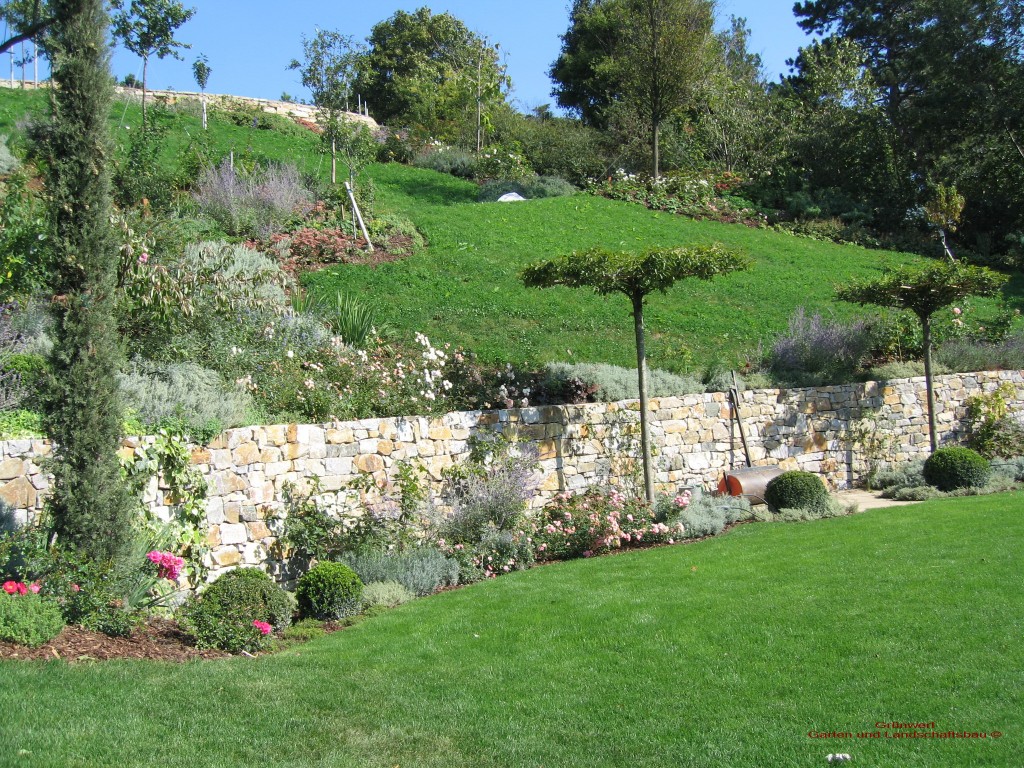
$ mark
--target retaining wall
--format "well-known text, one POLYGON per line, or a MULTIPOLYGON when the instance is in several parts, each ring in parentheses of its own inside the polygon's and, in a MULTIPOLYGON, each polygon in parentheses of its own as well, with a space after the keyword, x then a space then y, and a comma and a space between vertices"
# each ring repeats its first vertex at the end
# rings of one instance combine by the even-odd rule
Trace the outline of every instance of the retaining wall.
MULTIPOLYGON (((354 478, 368 474, 383 487, 403 462, 419 461, 433 492, 438 492, 443 470, 466 457, 470 435, 482 430, 515 431, 521 439, 537 444, 543 478, 536 506, 562 490, 576 491, 595 484, 642 487, 639 464, 639 401, 607 403, 452 413, 437 418, 401 417, 326 424, 257 426, 227 430, 207 445, 192 448, 192 462, 208 481, 207 513, 211 576, 234 565, 264 565, 270 559, 282 521, 282 490, 288 482, 301 487, 312 478, 318 478, 324 503, 357 503, 359 495, 347 487, 354 478)), ((863 449, 849 440, 850 426, 859 422, 893 437, 881 458, 890 464, 927 456, 929 447, 923 376, 906 380, 812 388, 743 391, 739 411, 755 464, 805 469, 821 474, 835 488, 847 488, 868 470, 863 449)), ((742 447, 731 418, 732 409, 723 392, 654 399, 650 402, 657 488, 670 493, 683 485, 716 484, 726 469, 743 461, 742 447)), ((50 444, 41 440, 0 441, 0 496, 24 522, 41 509, 50 481, 38 462, 50 453, 50 444)), ((1010 409, 1024 413, 1024 370, 940 376, 936 378, 936 414, 940 441, 955 441, 967 398, 1009 381, 1016 391, 1010 409)), ((170 513, 165 493, 154 478, 145 501, 160 516, 170 513)), ((126 438, 121 452, 129 457, 152 438, 126 438)))

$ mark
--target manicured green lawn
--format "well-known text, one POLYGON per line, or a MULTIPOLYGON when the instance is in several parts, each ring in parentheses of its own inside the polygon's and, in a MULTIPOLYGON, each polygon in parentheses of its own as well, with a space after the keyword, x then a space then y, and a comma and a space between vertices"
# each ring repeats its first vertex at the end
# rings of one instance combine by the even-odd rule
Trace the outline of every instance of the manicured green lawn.
POLYGON ((687 766, 716 767, 821 766, 829 752, 851 753, 854 765, 896 767, 1019 766, 1024 719, 1024 589, 1021 585, 1024 494, 939 501, 806 524, 748 525, 706 542, 544 567, 408 604, 382 617, 275 657, 179 666, 152 664, 0 664, 0 764, 16 766, 491 766, 687 766), (1003 739, 817 739, 807 732, 874 732, 876 721, 936 722, 936 731, 1002 731, 1003 739))

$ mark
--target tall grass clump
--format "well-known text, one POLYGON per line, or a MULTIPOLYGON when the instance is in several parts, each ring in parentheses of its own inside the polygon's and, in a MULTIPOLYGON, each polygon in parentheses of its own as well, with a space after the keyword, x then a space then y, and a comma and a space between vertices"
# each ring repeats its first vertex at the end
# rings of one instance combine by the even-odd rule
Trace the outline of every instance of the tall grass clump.
POLYGON ((214 219, 231 235, 266 237, 283 229, 289 220, 305 216, 312 207, 312 196, 304 184, 296 167, 289 164, 271 164, 265 167, 257 167, 249 173, 223 160, 220 165, 208 168, 199 179, 195 198, 202 212, 214 219))
POLYGON ((821 383, 849 377, 858 367, 871 349, 872 339, 869 324, 861 319, 848 323, 825 321, 819 313, 809 317, 801 306, 791 316, 787 332, 776 339, 768 355, 768 367, 778 378, 797 384, 821 383))

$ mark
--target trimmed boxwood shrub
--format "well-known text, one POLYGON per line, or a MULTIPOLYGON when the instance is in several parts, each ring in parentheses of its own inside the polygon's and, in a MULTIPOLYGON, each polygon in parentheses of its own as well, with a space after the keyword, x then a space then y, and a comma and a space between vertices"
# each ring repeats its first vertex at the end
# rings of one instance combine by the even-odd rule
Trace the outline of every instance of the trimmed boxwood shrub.
POLYGON ((359 612, 363 590, 363 583, 355 572, 345 564, 333 562, 324 562, 315 566, 299 578, 296 589, 296 596, 302 616, 326 620, 342 618, 359 612))
POLYGON ((827 503, 829 498, 828 490, 818 475, 810 472, 794 470, 785 472, 769 481, 765 494, 766 503, 775 511, 783 509, 816 509, 827 503))
POLYGON ((0 591, 0 639, 29 647, 36 647, 49 641, 58 635, 64 626, 64 620, 59 606, 50 599, 31 592, 24 594, 6 594, 0 591))
POLYGON ((926 483, 946 492, 962 488, 974 488, 984 486, 992 472, 989 462, 975 451, 964 447, 938 448, 925 462, 923 472, 926 483))
POLYGON ((200 595, 191 597, 182 608, 179 617, 183 626, 196 640, 197 647, 216 648, 233 653, 259 650, 265 647, 267 638, 254 622, 264 622, 278 629, 289 626, 292 613, 292 604, 287 594, 264 572, 254 568, 244 568, 231 571, 221 576, 200 595))

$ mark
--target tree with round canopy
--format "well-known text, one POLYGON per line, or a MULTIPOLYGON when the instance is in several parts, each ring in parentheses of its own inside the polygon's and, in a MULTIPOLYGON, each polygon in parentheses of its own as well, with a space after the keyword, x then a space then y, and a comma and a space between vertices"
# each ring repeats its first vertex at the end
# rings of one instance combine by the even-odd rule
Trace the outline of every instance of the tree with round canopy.
POLYGON ((640 404, 641 443, 646 499, 653 504, 654 493, 647 409, 645 334, 643 308, 646 297, 656 291, 665 292, 677 282, 689 278, 710 280, 717 276, 748 268, 751 263, 746 257, 719 244, 692 247, 654 248, 640 253, 626 252, 613 252, 597 248, 530 265, 521 274, 526 287, 589 287, 600 295, 623 292, 632 302, 637 357, 640 404))

